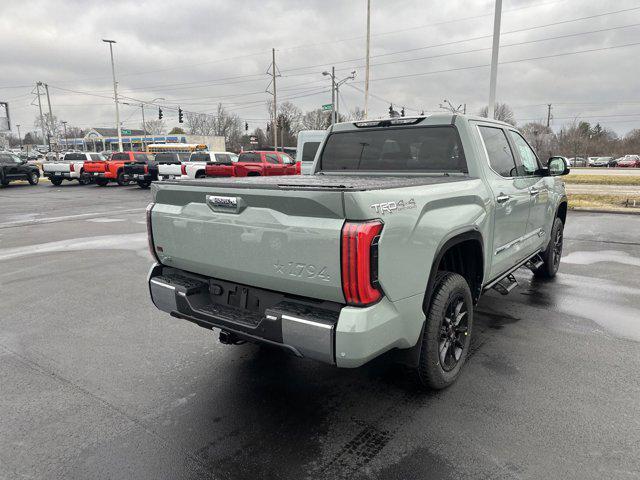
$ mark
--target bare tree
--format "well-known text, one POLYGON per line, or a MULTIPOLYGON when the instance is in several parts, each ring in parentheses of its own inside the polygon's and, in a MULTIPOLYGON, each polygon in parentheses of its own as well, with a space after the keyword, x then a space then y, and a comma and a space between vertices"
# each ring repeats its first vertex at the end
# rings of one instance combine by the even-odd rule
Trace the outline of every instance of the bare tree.
POLYGON ((149 120, 144 122, 141 126, 144 131, 148 134, 163 134, 165 130, 165 123, 163 119, 159 119, 155 120, 149 120))
POLYGON ((34 122, 34 128, 42 131, 43 127, 46 133, 52 136, 56 135, 56 133, 62 131, 62 124, 55 115, 52 118, 48 113, 44 113, 43 116, 44 126, 41 120, 40 116, 36 116, 34 122))
POLYGON ((353 121, 364 120, 365 116, 365 114, 364 110, 356 106, 354 109, 349 112, 348 119, 349 120, 353 121))
POLYGON ((303 129, 308 130, 322 130, 327 128, 330 124, 330 112, 319 109, 306 112, 303 116, 301 122, 303 129))
POLYGON ((557 138, 551 129, 541 122, 531 122, 522 126, 520 129, 522 133, 541 159, 543 161, 552 156, 557 148, 557 138))
MULTIPOLYGON (((496 103, 494 110, 494 119, 505 122, 510 124, 514 126, 516 125, 515 117, 512 109, 505 103, 496 103)), ((488 117, 488 107, 484 106, 478 114, 482 117, 488 117)))

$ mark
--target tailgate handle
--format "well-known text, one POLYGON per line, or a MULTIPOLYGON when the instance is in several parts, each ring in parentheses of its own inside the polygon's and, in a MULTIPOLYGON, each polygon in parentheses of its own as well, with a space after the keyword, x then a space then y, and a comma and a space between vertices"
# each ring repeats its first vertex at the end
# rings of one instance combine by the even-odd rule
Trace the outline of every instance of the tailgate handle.
POLYGON ((246 204, 241 197, 237 197, 214 195, 206 195, 206 203, 212 211, 219 213, 230 213, 237 214, 246 208, 246 204))

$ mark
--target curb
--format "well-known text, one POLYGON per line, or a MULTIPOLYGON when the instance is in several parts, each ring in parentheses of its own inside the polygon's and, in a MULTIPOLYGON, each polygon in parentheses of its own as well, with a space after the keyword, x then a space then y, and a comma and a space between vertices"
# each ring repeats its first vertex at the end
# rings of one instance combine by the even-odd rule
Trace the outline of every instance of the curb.
POLYGON ((640 215, 640 209, 635 210, 607 209, 600 209, 584 207, 570 207, 568 211, 573 211, 589 213, 600 213, 609 214, 636 215, 640 215))

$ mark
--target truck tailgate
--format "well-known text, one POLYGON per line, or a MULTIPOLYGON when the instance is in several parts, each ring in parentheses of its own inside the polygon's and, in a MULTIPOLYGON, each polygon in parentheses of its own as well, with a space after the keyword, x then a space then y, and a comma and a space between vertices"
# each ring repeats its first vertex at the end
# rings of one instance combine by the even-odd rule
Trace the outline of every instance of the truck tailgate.
POLYGON ((106 162, 102 161, 95 161, 91 162, 85 162, 84 165, 84 169, 85 173, 103 173, 105 172, 105 168, 106 162))
POLYGON ((70 173, 70 162, 57 162, 47 162, 43 163, 43 172, 70 173))
POLYGON ((176 177, 180 177, 182 173, 181 170, 181 163, 158 163, 158 175, 166 177, 171 176, 176 177))
POLYGON ((231 185, 211 186, 204 181, 152 184, 155 203, 152 213, 152 231, 157 254, 162 264, 215 278, 292 294, 339 302, 344 302, 340 274, 340 238, 345 216, 341 191, 309 191, 250 188, 235 188, 231 185))

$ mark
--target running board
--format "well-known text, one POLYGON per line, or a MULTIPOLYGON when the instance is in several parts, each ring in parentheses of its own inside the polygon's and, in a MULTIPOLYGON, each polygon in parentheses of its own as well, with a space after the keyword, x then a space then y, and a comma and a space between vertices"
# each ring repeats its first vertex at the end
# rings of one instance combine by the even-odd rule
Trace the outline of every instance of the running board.
POLYGON ((544 261, 542 259, 539 254, 532 258, 526 263, 526 267, 533 271, 534 272, 544 265, 544 261))
POLYGON ((524 266, 531 268, 529 264, 533 266, 538 265, 539 255, 539 251, 517 264, 513 267, 497 277, 488 283, 483 288, 483 292, 493 288, 505 296, 517 286, 517 282, 513 276, 513 272, 524 266))
POLYGON ((491 287, 498 292, 503 295, 507 295, 519 284, 513 275, 514 274, 509 274, 501 280, 491 287))

